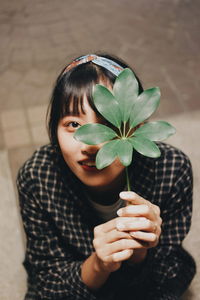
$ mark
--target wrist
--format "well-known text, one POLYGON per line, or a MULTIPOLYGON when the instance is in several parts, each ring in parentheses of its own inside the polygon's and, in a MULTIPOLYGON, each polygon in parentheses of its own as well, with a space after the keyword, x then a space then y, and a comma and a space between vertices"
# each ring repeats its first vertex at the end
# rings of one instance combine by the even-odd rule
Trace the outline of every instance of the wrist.
POLYGON ((108 265, 104 264, 99 258, 96 253, 97 252, 93 252, 92 256, 93 254, 94 266, 93 264, 94 268, 94 271, 98 273, 104 274, 105 275, 107 274, 109 276, 111 272, 111 268, 108 267, 108 265))
POLYGON ((83 282, 92 290, 97 290, 105 283, 108 278, 110 274, 110 271, 109 271, 104 268, 103 269, 103 265, 100 260, 97 256, 95 252, 93 252, 84 262, 81 269, 81 277, 83 282))

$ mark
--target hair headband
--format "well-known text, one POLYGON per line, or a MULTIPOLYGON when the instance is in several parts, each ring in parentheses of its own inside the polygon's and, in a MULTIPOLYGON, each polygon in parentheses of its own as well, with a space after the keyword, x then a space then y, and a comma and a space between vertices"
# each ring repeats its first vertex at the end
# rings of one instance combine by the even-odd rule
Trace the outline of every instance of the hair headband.
POLYGON ((97 65, 101 66, 105 68, 111 72, 115 75, 118 76, 120 73, 124 68, 122 67, 118 64, 110 59, 103 57, 98 56, 93 54, 89 54, 87 55, 86 55, 76 59, 71 63, 67 66, 63 72, 63 74, 77 66, 91 61, 97 65))

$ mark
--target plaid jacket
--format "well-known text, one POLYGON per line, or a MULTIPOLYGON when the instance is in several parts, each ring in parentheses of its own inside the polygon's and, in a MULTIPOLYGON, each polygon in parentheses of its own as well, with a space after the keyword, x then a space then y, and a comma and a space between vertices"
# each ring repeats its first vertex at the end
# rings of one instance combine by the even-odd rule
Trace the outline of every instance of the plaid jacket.
POLYGON ((75 300, 118 299, 166 299, 177 299, 189 285, 195 273, 195 264, 192 258, 181 246, 183 240, 190 228, 192 208, 192 174, 190 161, 181 151, 163 143, 159 143, 162 155, 156 159, 148 158, 135 153, 133 162, 129 169, 131 176, 132 190, 160 207, 163 221, 162 232, 158 246, 148 250, 148 255, 143 263, 130 267, 125 261, 118 271, 112 273, 104 286, 98 292, 92 292, 82 281, 80 275, 81 264, 94 250, 92 244, 94 226, 101 223, 86 198, 83 185, 72 173, 67 166, 62 157, 51 145, 44 146, 35 152, 19 171, 17 179, 20 206, 23 223, 27 239, 26 254, 24 264, 28 274, 28 289, 25 299, 71 299, 75 300))

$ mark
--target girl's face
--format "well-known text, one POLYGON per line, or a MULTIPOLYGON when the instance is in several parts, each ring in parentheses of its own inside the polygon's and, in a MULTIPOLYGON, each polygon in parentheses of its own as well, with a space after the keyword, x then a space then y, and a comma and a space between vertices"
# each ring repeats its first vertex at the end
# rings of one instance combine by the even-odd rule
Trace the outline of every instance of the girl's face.
POLYGON ((59 121, 57 133, 58 137, 58 141, 60 146, 61 151, 65 161, 74 174, 88 187, 95 191, 104 191, 109 190, 115 188, 124 181, 124 173, 125 167, 121 164, 119 160, 117 159, 109 166, 99 171, 95 166, 95 159, 97 152, 103 144, 95 145, 87 145, 79 141, 75 140, 73 136, 76 129, 85 124, 90 123, 103 123, 106 121, 101 118, 97 116, 88 103, 88 102, 85 96, 83 107, 85 114, 81 113, 77 116, 72 114, 66 116, 59 121))

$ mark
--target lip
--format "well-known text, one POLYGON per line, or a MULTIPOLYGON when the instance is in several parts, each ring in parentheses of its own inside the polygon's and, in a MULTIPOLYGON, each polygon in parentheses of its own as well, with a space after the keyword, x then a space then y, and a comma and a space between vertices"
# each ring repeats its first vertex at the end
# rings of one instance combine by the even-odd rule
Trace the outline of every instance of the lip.
POLYGON ((87 163, 91 163, 91 164, 95 165, 95 161, 93 160, 85 159, 87 160, 83 160, 78 162, 80 166, 81 166, 83 170, 91 172, 95 172, 100 171, 95 167, 97 166, 91 166, 87 165, 87 163))

